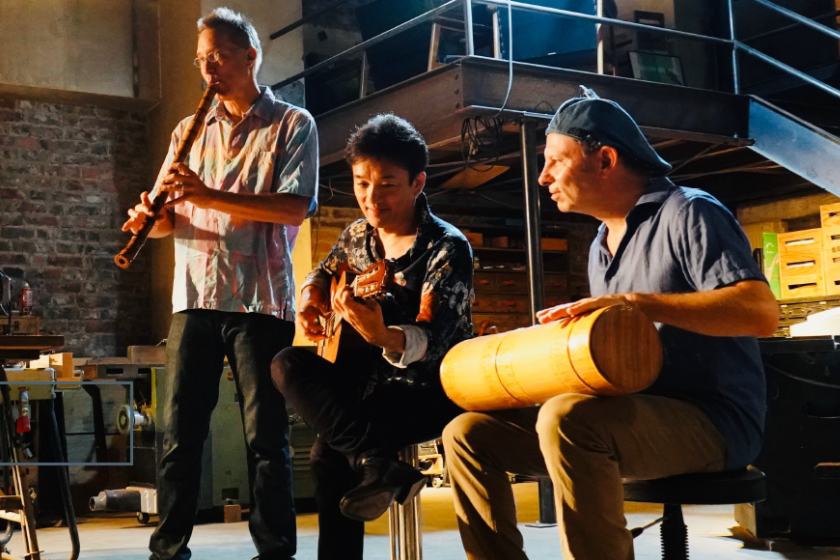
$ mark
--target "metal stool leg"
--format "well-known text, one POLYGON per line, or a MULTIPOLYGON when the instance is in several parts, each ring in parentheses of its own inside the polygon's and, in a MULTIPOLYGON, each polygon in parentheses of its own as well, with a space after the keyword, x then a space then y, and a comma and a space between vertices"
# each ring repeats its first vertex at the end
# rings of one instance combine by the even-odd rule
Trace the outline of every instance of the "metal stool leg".
POLYGON ((662 555, 663 560, 688 560, 688 539, 687 528, 684 522, 681 505, 677 504, 665 504, 663 518, 660 530, 661 539, 662 555))
MULTIPOLYGON (((62 495, 62 501, 71 541, 71 554, 68 560, 77 560, 80 552, 80 543, 77 525, 73 507, 70 486, 68 468, 64 466, 58 466, 59 482, 62 495)), ((53 438, 56 454, 60 461, 67 462, 67 456, 61 444, 59 429, 55 413, 54 400, 48 401, 48 407, 53 433, 53 438)))
MULTIPOLYGON (((391 560, 422 560, 422 550, 420 528, 420 494, 404 505, 394 503, 389 510, 389 529, 391 549, 391 560)), ((418 449, 415 444, 404 449, 400 454, 401 460, 415 467, 419 466, 418 449)))

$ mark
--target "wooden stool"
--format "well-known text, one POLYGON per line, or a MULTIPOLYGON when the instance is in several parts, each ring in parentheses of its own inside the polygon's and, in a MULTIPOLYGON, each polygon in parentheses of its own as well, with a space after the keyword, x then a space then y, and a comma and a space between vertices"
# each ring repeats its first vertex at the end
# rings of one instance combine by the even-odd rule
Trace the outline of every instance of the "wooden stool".
MULTIPOLYGON (((766 500, 765 475, 759 470, 751 466, 741 470, 715 473, 702 473, 688 474, 646 481, 633 481, 624 483, 624 497, 626 501, 664 504, 664 510, 661 529, 662 560, 688 560, 688 536, 681 509, 682 504, 707 505, 737 504, 758 502, 766 500)), ((636 537, 642 530, 633 530, 636 537)))
MULTIPOLYGON (((418 493, 413 499, 405 504, 394 503, 389 510, 390 560, 422 560, 422 551, 420 527, 420 494, 418 493)), ((415 467, 419 467, 419 454, 417 445, 411 445, 400 452, 399 459, 415 467)))

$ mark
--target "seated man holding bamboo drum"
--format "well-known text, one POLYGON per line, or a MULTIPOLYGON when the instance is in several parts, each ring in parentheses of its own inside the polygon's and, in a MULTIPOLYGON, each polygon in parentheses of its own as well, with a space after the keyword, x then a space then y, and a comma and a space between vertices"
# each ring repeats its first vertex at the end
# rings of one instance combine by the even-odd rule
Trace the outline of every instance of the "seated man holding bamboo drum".
POLYGON ((393 115, 378 115, 355 132, 347 145, 346 158, 352 169, 354 194, 365 217, 347 227, 323 262, 309 274, 302 288, 296 324, 311 341, 323 340, 327 335, 319 321, 331 310, 343 317, 342 335, 351 325, 365 341, 360 345, 346 347, 343 334, 335 362, 302 348, 287 348, 278 354, 271 365, 274 383, 294 409, 319 434, 310 454, 319 514, 318 559, 362 560, 364 523, 380 517, 395 500, 405 504, 424 486, 425 478, 419 470, 396 458, 403 447, 437 438, 447 423, 462 411, 443 393, 438 372, 442 358, 453 345, 472 336, 470 305, 472 298, 472 251, 461 231, 432 215, 423 192, 428 151, 422 136, 406 121, 393 115), (385 261, 393 279, 384 290, 391 294, 381 301, 357 299, 350 287, 330 286, 345 273, 356 273, 358 281, 369 277, 362 273, 385 261))
POLYGON ((539 180, 562 212, 579 212, 603 221, 590 250, 589 274, 592 297, 538 312, 540 324, 571 317, 616 304, 631 306, 645 314, 658 328, 663 350, 663 367, 657 380, 642 393, 608 397, 577 394, 556 395, 540 407, 462 414, 447 426, 444 437, 462 539, 469 559, 526 560, 507 473, 551 476, 564 558, 568 560, 628 560, 634 557, 632 539, 623 514, 622 478, 653 479, 686 473, 730 470, 744 467, 757 455, 762 441, 765 400, 764 376, 756 337, 772 335, 778 324, 778 306, 760 270, 751 258, 749 243, 732 214, 705 191, 676 186, 665 177, 671 166, 657 155, 630 116, 619 106, 583 88, 582 95, 561 105, 547 129, 546 162, 539 180))

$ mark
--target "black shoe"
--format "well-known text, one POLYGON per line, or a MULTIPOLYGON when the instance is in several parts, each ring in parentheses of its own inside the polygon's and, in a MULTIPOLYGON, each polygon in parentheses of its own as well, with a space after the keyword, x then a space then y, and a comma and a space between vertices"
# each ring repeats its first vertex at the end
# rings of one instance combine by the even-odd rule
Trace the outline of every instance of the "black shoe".
POLYGON ((404 504, 415 497, 425 485, 426 477, 417 469, 402 461, 377 457, 372 457, 361 460, 362 481, 359 486, 345 494, 340 503, 340 510, 346 517, 359 521, 372 521, 382 516, 395 501, 404 504))

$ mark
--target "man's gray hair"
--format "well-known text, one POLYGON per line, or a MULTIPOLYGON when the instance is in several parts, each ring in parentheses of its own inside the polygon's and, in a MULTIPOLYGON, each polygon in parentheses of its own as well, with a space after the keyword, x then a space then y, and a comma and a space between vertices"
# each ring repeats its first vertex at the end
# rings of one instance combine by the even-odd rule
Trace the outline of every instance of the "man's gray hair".
POLYGON ((254 77, 258 72, 262 62, 262 51, 260 41, 255 28, 251 22, 241 14, 226 7, 220 7, 215 9, 209 14, 198 20, 197 25, 199 34, 208 28, 217 31, 224 31, 231 42, 240 47, 245 48, 253 47, 257 54, 254 67, 254 77))

